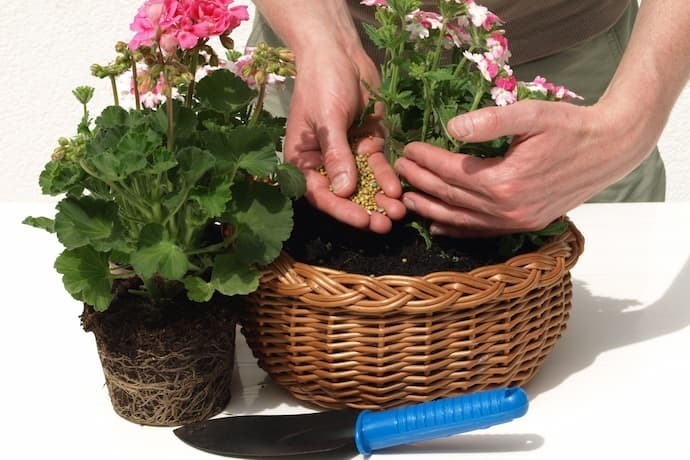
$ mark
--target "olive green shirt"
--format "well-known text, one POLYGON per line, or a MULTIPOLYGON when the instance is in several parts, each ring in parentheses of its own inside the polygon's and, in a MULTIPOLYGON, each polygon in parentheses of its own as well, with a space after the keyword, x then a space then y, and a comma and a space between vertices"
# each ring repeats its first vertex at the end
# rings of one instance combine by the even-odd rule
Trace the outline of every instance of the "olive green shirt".
MULTIPOLYGON (((629 39, 639 6, 636 1, 598 0, 567 1, 563 0, 481 0, 477 2, 494 9, 503 21, 512 55, 510 62, 517 79, 528 81, 539 75, 550 81, 564 85, 585 98, 578 104, 593 105, 605 91, 615 72, 629 39)), ((666 184, 665 168, 659 152, 656 147, 642 164, 624 178, 610 186, 589 200, 593 202, 623 202, 664 201, 666 184)), ((377 51, 365 37, 360 24, 362 20, 373 21, 373 8, 360 5, 359 0, 347 0, 362 36, 363 44, 374 61, 382 60, 377 51)), ((286 116, 288 110, 292 86, 288 85, 285 91, 276 91, 267 97, 266 108, 274 114, 286 116)), ((258 15, 248 43, 253 44, 263 41, 276 45, 281 41, 258 15)))
MULTIPOLYGON (((583 42, 610 29, 621 17, 631 0, 479 0, 478 4, 485 6, 503 21, 512 55, 510 63, 516 65, 550 55, 583 42)), ((362 22, 373 24, 375 7, 361 5, 359 0, 347 0, 350 11, 357 24, 362 22)), ((365 49, 374 56, 379 53, 360 29, 360 33, 365 49)), ((436 10, 437 0, 422 0, 422 9, 431 11, 436 10)))

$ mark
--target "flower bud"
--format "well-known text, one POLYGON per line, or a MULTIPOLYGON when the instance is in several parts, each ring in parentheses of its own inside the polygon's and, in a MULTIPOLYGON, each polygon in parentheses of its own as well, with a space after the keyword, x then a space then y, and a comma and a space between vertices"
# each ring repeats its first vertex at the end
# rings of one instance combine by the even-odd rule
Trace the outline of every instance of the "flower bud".
POLYGON ((86 104, 92 99, 94 92, 95 88, 88 86, 79 86, 72 91, 73 94, 81 104, 86 104))
POLYGON ((53 152, 51 156, 51 161, 56 162, 57 162, 63 159, 65 155, 65 148, 66 147, 62 146, 61 147, 57 147, 53 152))
POLYGON ((261 86, 262 85, 266 83, 266 75, 263 69, 258 69, 254 75, 255 80, 257 85, 261 86))
POLYGON ((126 43, 122 41, 118 41, 115 46, 115 48, 116 52, 120 53, 124 53, 128 52, 129 49, 127 43, 126 43))
POLYGON ((222 45, 225 49, 232 50, 234 49, 234 43, 233 39, 229 36, 224 34, 220 36, 220 41, 222 45))
POLYGON ((290 50, 286 48, 281 48, 279 49, 278 50, 278 55, 281 60, 288 62, 294 62, 294 53, 290 50))
POLYGON ((60 137, 58 140, 58 144, 61 146, 65 146, 69 144, 69 139, 68 139, 65 137, 60 137))
POLYGON ((102 75, 103 71, 103 69, 101 65, 97 64, 93 64, 92 66, 91 64, 90 70, 92 75, 98 78, 103 78, 104 75, 102 75))

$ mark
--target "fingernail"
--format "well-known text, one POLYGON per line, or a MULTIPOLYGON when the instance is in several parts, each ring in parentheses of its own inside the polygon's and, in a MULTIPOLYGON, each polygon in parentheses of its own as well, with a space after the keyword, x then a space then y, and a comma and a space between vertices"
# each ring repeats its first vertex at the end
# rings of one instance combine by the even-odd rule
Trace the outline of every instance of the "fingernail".
POLYGON ((335 176, 331 182, 332 188, 335 193, 337 193, 341 191, 347 187, 347 174, 345 173, 340 173, 335 176))
POLYGON ((406 207, 408 209, 412 211, 416 210, 415 209, 415 203, 411 200, 408 198, 403 198, 403 203, 406 207))
POLYGON ((468 117, 460 116, 454 118, 450 120, 448 128, 451 133, 454 137, 459 138, 465 137, 470 135, 472 130, 472 126, 468 117))

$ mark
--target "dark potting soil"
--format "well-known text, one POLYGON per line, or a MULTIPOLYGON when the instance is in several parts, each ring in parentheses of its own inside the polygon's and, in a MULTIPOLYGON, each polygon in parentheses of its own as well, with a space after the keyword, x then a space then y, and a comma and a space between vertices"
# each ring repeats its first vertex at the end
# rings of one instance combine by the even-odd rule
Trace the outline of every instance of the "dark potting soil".
POLYGON ((498 239, 493 238, 473 239, 460 239, 434 236, 432 249, 428 250, 423 239, 415 229, 409 226, 411 219, 408 215, 404 220, 394 223, 394 228, 389 234, 381 235, 348 226, 313 208, 303 197, 295 202, 295 225, 290 238, 285 245, 286 252, 300 262, 327 267, 351 273, 374 275, 396 274, 400 275, 419 276, 438 271, 450 271, 465 272, 483 266, 503 262, 508 258, 498 252, 498 239))
POLYGON ((95 312, 92 307, 85 305, 81 318, 82 327, 87 332, 93 332, 101 343, 109 350, 132 357, 138 349, 156 350, 170 348, 175 349, 175 343, 183 344, 189 340, 190 331, 197 330, 204 332, 199 337, 220 337, 229 336, 234 330, 236 318, 239 306, 230 304, 231 299, 218 298, 206 303, 198 303, 190 301, 183 295, 159 305, 153 305, 144 297, 128 293, 128 289, 138 289, 139 280, 119 280, 115 286, 116 298, 106 312, 95 312))

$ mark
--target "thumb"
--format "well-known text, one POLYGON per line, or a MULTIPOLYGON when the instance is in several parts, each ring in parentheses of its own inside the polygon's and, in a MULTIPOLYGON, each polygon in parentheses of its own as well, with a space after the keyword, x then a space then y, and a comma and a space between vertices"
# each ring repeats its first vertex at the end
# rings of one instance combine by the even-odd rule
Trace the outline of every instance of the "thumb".
POLYGON ((346 197, 352 194, 355 190, 357 183, 358 177, 353 155, 350 147, 345 129, 341 129, 331 126, 330 128, 324 127, 316 131, 323 158, 323 164, 330 180, 333 192, 339 196, 346 197))
POLYGON ((504 136, 522 134, 531 131, 534 127, 534 120, 540 119, 535 116, 535 111, 539 110, 539 106, 531 101, 522 101, 507 106, 497 107, 487 107, 463 114, 452 118, 447 125, 448 132, 455 138, 464 142, 480 142, 489 141, 504 136))

